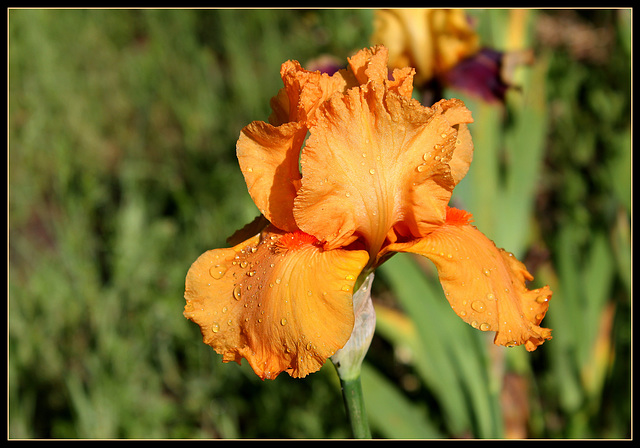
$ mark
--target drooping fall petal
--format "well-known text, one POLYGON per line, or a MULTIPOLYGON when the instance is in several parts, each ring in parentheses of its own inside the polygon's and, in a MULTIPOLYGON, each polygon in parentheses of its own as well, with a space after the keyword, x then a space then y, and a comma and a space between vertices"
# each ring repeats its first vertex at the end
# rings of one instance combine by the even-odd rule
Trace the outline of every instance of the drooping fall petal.
POLYGON ((546 313, 552 293, 548 286, 532 290, 527 289, 525 282, 534 279, 522 263, 511 254, 499 248, 470 223, 471 214, 455 209, 448 209, 446 224, 426 237, 414 242, 392 244, 386 250, 417 253, 430 259, 436 266, 446 296, 456 314, 475 328, 485 331, 496 331, 495 344, 506 346, 524 345, 528 351, 533 351, 546 340, 551 338, 551 330, 539 326, 546 313))
POLYGON ((210 250, 199 257, 191 267, 186 277, 184 316, 200 325, 204 342, 223 355, 224 362, 247 360, 257 375, 263 379, 274 378, 284 370, 294 377, 303 377, 318 370, 328 358, 346 343, 350 336, 354 321, 352 298, 354 283, 368 259, 367 252, 342 250, 325 251, 318 246, 316 238, 298 231, 287 233, 269 226, 259 234, 232 248, 210 250))
MULTIPOLYGON (((301 155, 302 185, 294 202, 294 218, 302 230, 319 238, 328 249, 343 246, 358 238, 362 238, 372 255, 381 249, 387 235, 397 223, 399 233, 418 237, 429 233, 444 222, 446 207, 456 180, 448 163, 459 145, 469 148, 470 140, 458 141, 458 129, 471 120, 469 113, 455 111, 466 109, 460 100, 442 101, 432 108, 425 107, 416 101, 390 91, 382 83, 370 82, 366 85, 351 89, 342 95, 335 95, 318 109, 309 137, 301 155), (455 121, 450 123, 446 116, 451 116, 455 121)), ((458 157, 460 166, 470 158, 458 157)), ((460 175, 462 168, 456 168, 456 175, 460 175)))

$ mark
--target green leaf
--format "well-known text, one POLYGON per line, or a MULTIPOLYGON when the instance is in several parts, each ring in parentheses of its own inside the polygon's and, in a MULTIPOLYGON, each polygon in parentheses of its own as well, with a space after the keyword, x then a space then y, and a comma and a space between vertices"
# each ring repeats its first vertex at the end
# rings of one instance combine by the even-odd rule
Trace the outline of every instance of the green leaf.
POLYGON ((381 375, 377 370, 365 362, 362 367, 362 374, 361 378, 367 413, 371 426, 385 438, 396 439, 429 439, 442 438, 443 436, 428 419, 424 409, 411 402, 400 392, 398 388, 381 375))

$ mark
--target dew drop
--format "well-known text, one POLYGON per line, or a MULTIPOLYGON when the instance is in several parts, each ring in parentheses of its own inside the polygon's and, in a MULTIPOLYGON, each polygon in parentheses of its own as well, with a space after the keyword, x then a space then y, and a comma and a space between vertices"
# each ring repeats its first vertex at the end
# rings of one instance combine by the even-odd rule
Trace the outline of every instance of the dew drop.
POLYGON ((485 306, 483 302, 479 301, 474 301, 473 303, 472 301, 471 307, 474 311, 479 312, 484 312, 485 308, 485 306))
POLYGON ((539 296, 536 298, 536 302, 539 303, 543 303, 548 302, 548 297, 544 296, 539 296))
POLYGON ((216 265, 212 267, 211 267, 209 271, 211 277, 217 280, 217 279, 221 279, 227 271, 227 267, 223 265, 216 265))
POLYGON ((375 168, 374 170, 373 168, 369 170, 369 172, 371 175, 375 174, 375 168))
POLYGON ((240 263, 240 267, 242 268, 246 268, 248 264, 246 260, 241 262, 240 263))
POLYGON ((236 285, 233 290, 233 296, 236 300, 240 300, 241 298, 241 285, 236 285))
POLYGON ((471 322, 471 325, 472 327, 477 329, 479 327, 479 323, 478 322, 474 320, 474 321, 471 322))
POLYGON ((482 323, 479 327, 480 330, 482 331, 486 331, 490 330, 491 326, 490 324, 486 323, 482 323))
POLYGON ((228 309, 226 306, 222 308, 222 313, 226 313, 228 310, 228 309))
POLYGON ((233 323, 231 319, 230 318, 227 322, 227 323, 230 327, 233 323))
POLYGON ((287 322, 288 321, 284 318, 282 318, 280 322, 282 326, 285 326, 287 322))
POLYGON ((217 333, 219 330, 219 324, 214 322, 211 327, 211 330, 215 333, 217 333))
POLYGON ((347 292, 351 289, 350 288, 348 285, 343 285, 345 286, 342 286, 341 290, 347 292))
POLYGON ((354 280, 355 280, 355 276, 351 274, 347 274, 345 277, 345 279, 349 281, 354 280))
POLYGON ((483 271, 485 276, 489 276, 491 275, 491 271, 488 269, 484 269, 484 271, 483 271))
POLYGON ((504 345, 507 347, 512 348, 510 347, 515 347, 517 344, 517 342, 512 340, 513 341, 509 341, 504 345))
POLYGON ((490 293, 488 294, 487 295, 487 299, 490 300, 495 300, 495 296, 491 293, 490 293))
POLYGON ((416 170, 421 173, 425 171, 427 168, 427 166, 423 164, 417 166, 416 170))

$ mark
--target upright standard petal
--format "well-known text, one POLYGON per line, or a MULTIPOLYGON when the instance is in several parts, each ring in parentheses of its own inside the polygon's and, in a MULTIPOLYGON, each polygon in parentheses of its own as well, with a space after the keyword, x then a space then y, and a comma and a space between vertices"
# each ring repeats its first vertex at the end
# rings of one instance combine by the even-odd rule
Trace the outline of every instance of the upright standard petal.
POLYGON ((408 236, 418 237, 428 234, 444 222, 446 209, 455 181, 448 163, 454 156, 458 139, 458 123, 451 124, 447 119, 447 114, 460 119, 452 110, 465 107, 458 99, 440 103, 432 109, 388 90, 380 83, 370 81, 367 85, 349 90, 343 95, 336 95, 319 108, 301 157, 302 185, 294 202, 294 218, 302 230, 315 236, 331 248, 343 246, 359 238, 363 239, 372 257, 381 249, 389 232, 396 226, 399 233, 408 236))
POLYGON ((298 61, 287 61, 281 65, 281 77, 285 86, 271 100, 272 113, 269 118, 270 124, 277 125, 292 121, 304 123, 313 116, 317 107, 331 96, 334 92, 343 91, 357 83, 353 75, 346 70, 339 70, 332 75, 315 71, 310 71, 303 69, 298 61))
POLYGON ((496 331, 495 344, 506 346, 524 345, 528 351, 533 351, 546 340, 551 338, 551 330, 539 326, 547 311, 552 293, 548 286, 532 290, 527 289, 525 282, 534 279, 522 263, 511 254, 499 248, 470 223, 471 214, 450 207, 447 214, 447 221, 443 226, 426 237, 414 242, 392 244, 386 250, 417 253, 431 259, 436 266, 445 294, 453 309, 465 322, 483 331, 496 331))
POLYGON ((392 79, 389 79, 388 56, 388 49, 383 46, 379 45, 361 50, 348 59, 349 63, 349 67, 355 78, 360 85, 364 85, 371 81, 385 86, 385 88, 406 98, 411 99, 413 88, 413 77, 416 71, 412 68, 407 66, 393 69, 392 79))
POLYGON ((315 238, 299 231, 287 233, 269 226, 259 234, 232 248, 211 250, 201 255, 191 267, 186 279, 184 316, 200 325, 203 341, 222 355, 224 362, 247 360, 257 375, 263 379, 274 378, 284 370, 294 377, 303 377, 318 370, 326 360, 345 344, 350 337, 354 321, 352 298, 355 281, 368 260, 367 252, 343 250, 326 251, 319 247, 315 238))
POLYGON ((245 179, 249 193, 262 214, 273 224, 278 228, 289 231, 298 230, 293 216, 293 202, 300 184, 299 157, 301 148, 306 135, 306 128, 298 123, 287 123, 277 127, 260 121, 255 121, 243 128, 237 143, 236 151, 240 167, 245 179))

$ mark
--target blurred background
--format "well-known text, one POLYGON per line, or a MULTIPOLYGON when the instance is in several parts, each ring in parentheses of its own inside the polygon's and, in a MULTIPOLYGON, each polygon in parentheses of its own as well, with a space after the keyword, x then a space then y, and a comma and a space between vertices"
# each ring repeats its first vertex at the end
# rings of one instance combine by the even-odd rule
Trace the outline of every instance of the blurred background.
MULTIPOLYGON (((191 263, 205 250, 225 246, 226 237, 259 214, 248 194, 235 157, 235 142, 243 125, 269 117, 269 101, 281 86, 280 63, 293 58, 304 64, 324 54, 343 60, 372 41, 374 10, 34 10, 9 9, 8 14, 9 135, 8 174, 8 438, 349 438, 337 375, 331 363, 303 380, 283 374, 273 381, 261 381, 247 365, 227 364, 201 341, 199 327, 182 317, 185 275, 191 263)), ((373 435, 382 438, 630 438, 631 426, 631 10, 468 10, 468 15, 484 47, 502 51, 531 49, 535 59, 514 69, 514 87, 503 100, 493 103, 444 85, 442 96, 463 98, 474 114, 475 159, 452 201, 474 214, 476 226, 500 246, 518 255, 535 277, 532 286, 550 285, 555 294, 543 326, 553 328, 553 338, 533 353, 493 346, 492 337, 465 324, 450 310, 430 261, 397 254, 377 272, 373 295, 378 317, 376 333, 361 377, 373 435)))

